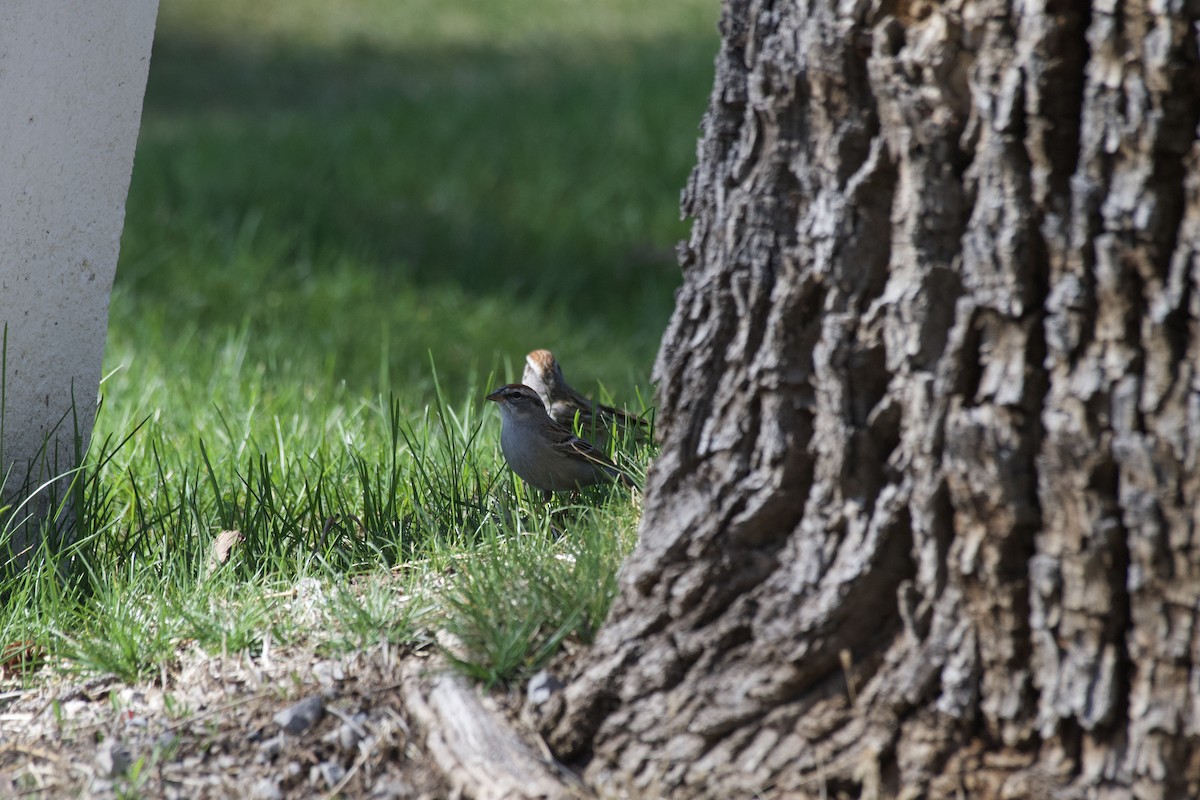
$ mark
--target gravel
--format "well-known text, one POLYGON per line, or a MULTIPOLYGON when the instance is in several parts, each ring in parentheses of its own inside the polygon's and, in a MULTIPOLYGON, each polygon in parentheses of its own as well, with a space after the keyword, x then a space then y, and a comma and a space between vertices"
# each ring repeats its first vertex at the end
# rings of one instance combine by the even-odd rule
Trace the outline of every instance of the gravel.
POLYGON ((194 648, 181 652, 175 667, 156 680, 130 687, 110 678, 74 682, 44 669, 25 686, 0 682, 0 797, 28 795, 43 798, 75 797, 216 798, 249 796, 261 800, 308 797, 372 798, 444 798, 450 790, 413 737, 398 690, 401 659, 422 659, 423 654, 398 653, 393 646, 385 644, 332 659, 305 649, 273 646, 267 657, 248 655, 213 656, 194 648))

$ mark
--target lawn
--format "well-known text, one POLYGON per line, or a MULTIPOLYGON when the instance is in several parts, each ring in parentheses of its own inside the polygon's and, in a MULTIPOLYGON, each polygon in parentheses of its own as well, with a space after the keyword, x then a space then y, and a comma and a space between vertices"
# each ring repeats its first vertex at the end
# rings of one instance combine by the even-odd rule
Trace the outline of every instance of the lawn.
MULTIPOLYGON (((651 403, 650 367, 680 279, 672 248, 688 231, 678 212, 712 75, 718 9, 715 1, 523 0, 495 3, 400 0, 234 2, 230 0, 162 0, 111 312, 100 413, 81 484, 78 544, 42 553, 34 567, 0 575, 0 642, 30 642, 39 664, 134 681, 168 670, 183 643, 225 653, 317 637, 327 650, 362 647, 382 639, 415 648, 437 640, 466 672, 490 684, 529 674, 564 640, 587 641, 606 613, 619 563, 635 539, 640 497, 617 488, 592 490, 545 505, 506 470, 498 449, 499 419, 481 398, 495 384, 518 378, 527 350, 553 348, 576 387, 641 411, 651 403), (292 619, 274 599, 308 578, 329 586, 377 588, 334 592, 319 632, 292 619), (212 565, 211 542, 227 528, 245 537, 226 565, 212 565)), ((640 477, 653 453, 646 440, 615 441, 612 455, 640 477)))

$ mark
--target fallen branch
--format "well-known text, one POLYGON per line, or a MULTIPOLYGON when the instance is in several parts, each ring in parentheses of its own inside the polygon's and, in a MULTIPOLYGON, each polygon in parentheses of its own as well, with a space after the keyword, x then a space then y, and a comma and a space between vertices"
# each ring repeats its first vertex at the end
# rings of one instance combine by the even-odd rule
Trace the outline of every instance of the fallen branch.
POLYGON ((457 792, 475 800, 499 800, 503 798, 577 798, 590 796, 583 787, 560 776, 565 770, 538 757, 503 720, 483 705, 473 688, 462 678, 447 672, 427 672, 428 662, 409 667, 402 681, 402 691, 406 709, 419 727, 428 753, 457 792))

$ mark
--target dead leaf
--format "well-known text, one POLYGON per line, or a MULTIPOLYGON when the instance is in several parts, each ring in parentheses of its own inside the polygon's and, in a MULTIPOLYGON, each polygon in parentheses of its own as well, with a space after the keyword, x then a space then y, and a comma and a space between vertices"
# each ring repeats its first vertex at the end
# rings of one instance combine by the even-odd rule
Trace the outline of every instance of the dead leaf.
POLYGON ((225 530, 218 534, 212 545, 210 556, 210 569, 228 562, 234 549, 245 541, 245 537, 237 530, 225 530))

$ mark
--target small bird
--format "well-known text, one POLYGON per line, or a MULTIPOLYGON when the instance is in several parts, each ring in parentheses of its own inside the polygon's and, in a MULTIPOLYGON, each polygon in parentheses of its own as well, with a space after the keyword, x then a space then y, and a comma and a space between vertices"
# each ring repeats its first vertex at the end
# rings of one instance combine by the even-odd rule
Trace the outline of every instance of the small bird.
POLYGON ((577 420, 581 431, 600 443, 606 441, 608 433, 615 425, 644 430, 647 426, 646 420, 619 409, 595 403, 570 386, 565 380, 562 369, 550 350, 538 349, 527 354, 522 381, 538 394, 552 419, 565 427, 573 429, 577 420))
POLYGON ((541 399, 533 389, 523 384, 508 384, 489 393, 485 399, 498 403, 501 416, 501 449, 508 464, 525 482, 542 491, 548 501, 553 492, 573 490, 605 481, 619 480, 628 486, 636 487, 636 483, 593 445, 576 436, 549 416, 541 399))

